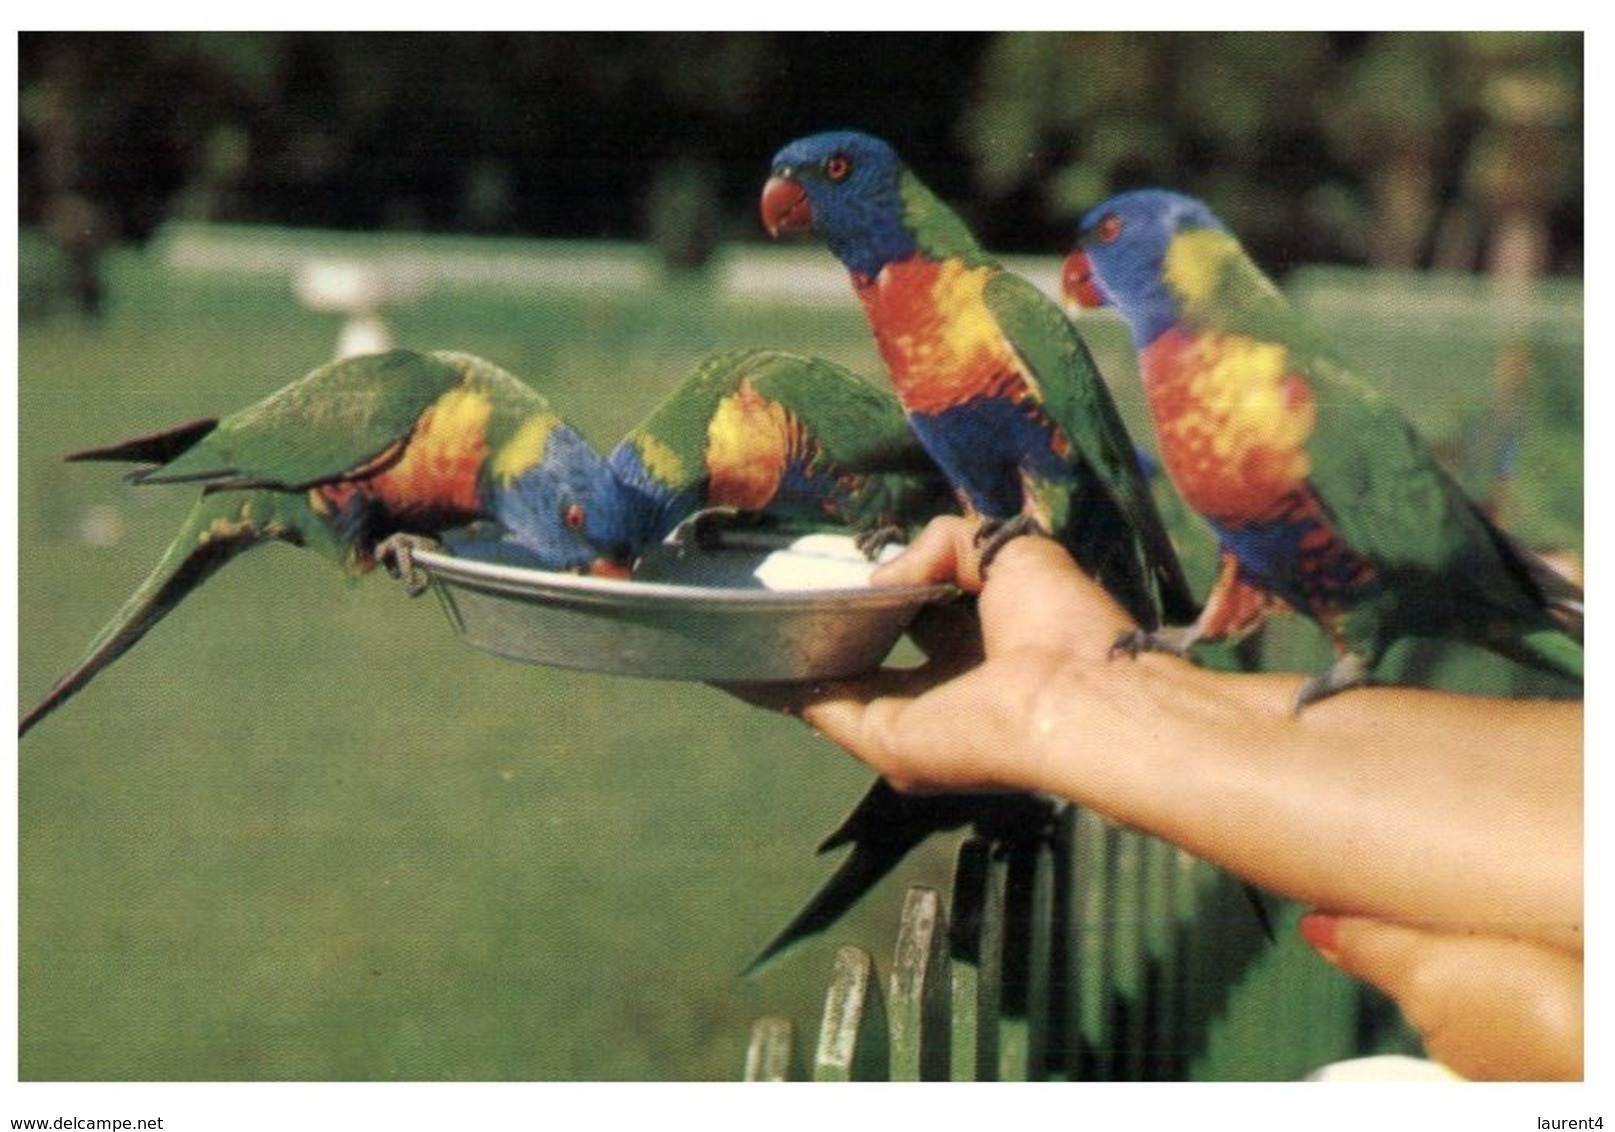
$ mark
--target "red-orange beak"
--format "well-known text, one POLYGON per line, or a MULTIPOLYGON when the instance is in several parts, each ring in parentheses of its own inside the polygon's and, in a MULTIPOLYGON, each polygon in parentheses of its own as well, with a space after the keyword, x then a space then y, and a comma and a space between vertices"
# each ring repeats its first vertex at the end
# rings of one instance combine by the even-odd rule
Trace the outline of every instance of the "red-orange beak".
POLYGON ((762 194, 760 208, 762 221, 772 237, 777 237, 783 233, 795 233, 811 230, 814 219, 813 211, 805 190, 795 178, 776 174, 767 181, 762 194))
POLYGON ((1062 293, 1067 306, 1073 308, 1093 308, 1105 306, 1106 301, 1094 278, 1090 259, 1080 248, 1071 252, 1064 263, 1062 274, 1062 293))
POLYGON ((631 575, 629 565, 607 558, 599 558, 590 563, 587 569, 587 574, 592 577, 614 578, 621 580, 628 580, 631 575))

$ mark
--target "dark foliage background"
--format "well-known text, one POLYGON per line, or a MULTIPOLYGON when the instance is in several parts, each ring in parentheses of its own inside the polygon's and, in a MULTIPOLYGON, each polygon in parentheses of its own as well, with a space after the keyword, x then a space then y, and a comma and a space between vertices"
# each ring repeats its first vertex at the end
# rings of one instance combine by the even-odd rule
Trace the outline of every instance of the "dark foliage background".
POLYGON ((1210 198, 1272 267, 1320 261, 1478 270, 1514 255, 1528 271, 1580 272, 1583 37, 1578 33, 229 33, 20 34, 22 222, 60 227, 64 199, 93 205, 106 239, 145 240, 167 216, 341 228, 486 232, 574 238, 655 236, 659 215, 706 229, 700 242, 759 236, 754 199, 770 154, 793 135, 837 125, 857 126, 889 137, 936 190, 962 206, 990 245, 1005 251, 1057 251, 1075 214, 1111 190, 1142 182, 1166 183, 1210 198))

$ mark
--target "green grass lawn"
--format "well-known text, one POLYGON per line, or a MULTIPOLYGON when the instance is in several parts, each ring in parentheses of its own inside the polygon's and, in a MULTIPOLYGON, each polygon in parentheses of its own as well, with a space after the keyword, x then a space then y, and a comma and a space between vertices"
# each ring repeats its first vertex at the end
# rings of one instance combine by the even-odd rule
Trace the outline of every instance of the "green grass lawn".
MULTIPOLYGON (((796 722, 746 707, 713 689, 521 666, 478 653, 455 640, 434 601, 411 601, 385 577, 348 584, 323 561, 278 545, 233 564, 19 747, 19 1075, 25 1079, 726 1079, 738 1076, 750 1021, 766 1011, 815 1020, 835 947, 857 941, 885 960, 905 884, 946 882, 948 846, 926 851, 835 931, 750 982, 736 975, 829 871, 811 850, 865 789, 868 773, 796 722)), ((22 324, 19 343, 19 707, 41 695, 153 564, 192 502, 186 488, 130 488, 110 466, 61 464, 59 453, 243 406, 328 358, 338 321, 300 309, 285 284, 173 276, 138 255, 115 263, 110 316, 97 325, 62 316, 22 324)), ((533 382, 600 444, 611 443, 707 352, 739 345, 785 345, 879 372, 857 305, 802 310, 718 303, 698 282, 620 298, 463 291, 426 296, 389 316, 400 345, 478 352, 533 382)), ((1515 500, 1531 538, 1580 546, 1580 342, 1543 351, 1562 370, 1545 384, 1515 500)), ((1486 401, 1494 336, 1455 349, 1415 347, 1410 383, 1421 425, 1455 435, 1486 401)), ((1131 419, 1143 419, 1120 326, 1099 323, 1092 338, 1131 419)), ((1394 339, 1359 333, 1352 346, 1382 362, 1406 357, 1394 339)))

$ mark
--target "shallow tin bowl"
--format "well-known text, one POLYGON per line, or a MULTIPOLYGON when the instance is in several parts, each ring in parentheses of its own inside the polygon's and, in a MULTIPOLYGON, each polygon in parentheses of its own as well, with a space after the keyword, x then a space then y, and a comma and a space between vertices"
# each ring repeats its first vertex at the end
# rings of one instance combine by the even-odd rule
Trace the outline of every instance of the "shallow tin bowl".
POLYGON ((705 550, 660 548, 646 557, 631 580, 600 578, 495 565, 424 550, 414 551, 414 563, 428 575, 455 630, 470 644, 507 658, 554 666, 652 678, 737 683, 816 680, 851 676, 877 668, 924 605, 949 600, 959 592, 949 585, 871 587, 866 580, 872 567, 843 536, 816 535, 782 545, 780 540, 754 539, 705 550))

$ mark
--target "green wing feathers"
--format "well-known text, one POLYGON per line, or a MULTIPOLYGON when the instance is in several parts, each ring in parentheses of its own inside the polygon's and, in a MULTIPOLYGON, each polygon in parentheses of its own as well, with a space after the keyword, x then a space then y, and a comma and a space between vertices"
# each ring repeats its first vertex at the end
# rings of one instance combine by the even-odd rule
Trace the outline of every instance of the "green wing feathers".
POLYGON ((462 370, 441 357, 401 350, 337 361, 321 367, 264 400, 221 420, 216 428, 161 469, 141 478, 148 483, 169 483, 203 480, 234 487, 261 486, 294 489, 318 484, 377 459, 406 439, 427 407, 463 380, 462 370))
POLYGON ((1079 527, 1092 526, 1091 539, 1119 544, 1102 549, 1106 557, 1115 562, 1119 553, 1133 554, 1152 591, 1156 614, 1170 624, 1192 621, 1199 611, 1174 547, 1157 510, 1147 482, 1139 466, 1136 448, 1103 378, 1076 329, 1051 301, 1023 278, 1001 272, 987 284, 985 296, 989 308, 1035 382, 1047 413, 1072 445, 1078 483, 1074 485, 1070 521, 1079 527), (1116 522, 1099 521, 1098 509, 1113 510, 1116 522))
POLYGON ((659 459, 646 459, 647 466, 664 469, 663 478, 677 488, 675 480, 704 473, 711 423, 721 403, 746 384, 796 417, 813 435, 826 457, 844 470, 857 473, 930 472, 933 466, 913 435, 895 397, 844 368, 825 360, 769 349, 746 349, 717 354, 705 360, 624 439, 644 453, 657 452, 659 459), (685 470, 683 478, 672 471, 674 465, 685 470))
POLYGON ((1120 496, 1133 492, 1142 481, 1138 474, 1132 441, 1114 405, 1110 391, 1078 332, 1052 302, 1025 280, 1007 273, 998 273, 987 285, 985 296, 988 307, 1035 382, 1047 412, 1092 467, 1120 496))
POLYGON ((788 410, 812 432, 826 457, 843 470, 863 474, 890 472, 930 473, 935 466, 916 439, 896 398, 887 388, 878 387, 849 370, 825 360, 775 351, 759 351, 748 361, 743 374, 759 393, 788 410))

